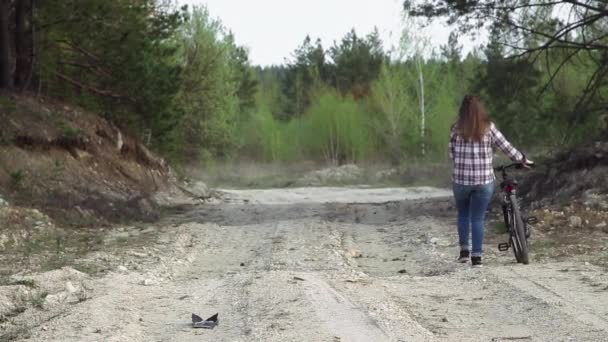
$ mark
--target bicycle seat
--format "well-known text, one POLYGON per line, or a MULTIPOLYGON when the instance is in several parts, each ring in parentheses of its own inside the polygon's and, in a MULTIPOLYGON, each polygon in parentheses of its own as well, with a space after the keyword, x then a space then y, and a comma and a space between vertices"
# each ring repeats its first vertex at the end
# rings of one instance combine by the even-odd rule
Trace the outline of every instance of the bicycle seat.
POLYGON ((518 185, 518 181, 514 179, 506 179, 502 182, 501 182, 500 186, 504 188, 504 187, 509 186, 516 186, 518 185))

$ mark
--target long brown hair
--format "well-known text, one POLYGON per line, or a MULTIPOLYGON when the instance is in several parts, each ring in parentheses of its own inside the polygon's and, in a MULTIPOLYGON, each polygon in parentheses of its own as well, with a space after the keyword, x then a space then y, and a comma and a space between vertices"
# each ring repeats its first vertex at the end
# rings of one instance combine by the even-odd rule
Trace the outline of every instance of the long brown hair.
POLYGON ((486 134, 491 124, 487 112, 478 96, 470 95, 466 95, 463 100, 459 110, 459 116, 455 126, 456 133, 463 139, 468 142, 478 142, 482 140, 484 135, 486 134))

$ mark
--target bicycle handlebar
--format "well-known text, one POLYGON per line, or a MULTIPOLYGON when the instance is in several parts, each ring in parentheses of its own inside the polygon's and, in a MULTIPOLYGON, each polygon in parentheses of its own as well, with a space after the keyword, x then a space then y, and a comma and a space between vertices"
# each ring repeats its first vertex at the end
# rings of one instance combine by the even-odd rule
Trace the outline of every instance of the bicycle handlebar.
POLYGON ((495 172, 505 171, 510 168, 514 167, 518 169, 523 168, 525 164, 526 165, 530 167, 534 167, 536 165, 534 164, 526 164, 525 161, 523 162, 515 162, 507 165, 503 165, 496 167, 493 168, 495 172))

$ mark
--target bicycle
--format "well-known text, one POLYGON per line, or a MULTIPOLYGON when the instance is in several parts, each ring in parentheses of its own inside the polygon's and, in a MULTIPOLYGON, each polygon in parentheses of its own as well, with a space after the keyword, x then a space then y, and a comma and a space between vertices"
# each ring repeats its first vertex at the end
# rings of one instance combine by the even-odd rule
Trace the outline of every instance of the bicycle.
POLYGON ((523 167, 523 163, 512 163, 512 164, 495 167, 494 170, 502 173, 502 181, 500 185, 502 192, 502 208, 504 221, 509 233, 509 241, 506 243, 500 243, 497 248, 501 251, 506 251, 512 247, 516 259, 518 263, 529 264, 529 250, 528 239, 530 235, 528 224, 532 225, 538 221, 535 217, 528 217, 524 219, 521 212, 517 198, 517 193, 518 181, 506 172, 511 168, 519 168, 523 167))

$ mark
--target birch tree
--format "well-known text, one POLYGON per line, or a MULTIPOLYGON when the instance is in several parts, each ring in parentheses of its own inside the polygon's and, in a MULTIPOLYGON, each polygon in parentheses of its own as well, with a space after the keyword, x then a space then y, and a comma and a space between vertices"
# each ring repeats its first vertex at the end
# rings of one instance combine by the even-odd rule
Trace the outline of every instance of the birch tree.
POLYGON ((423 27, 417 21, 406 13, 403 17, 403 28, 400 41, 400 47, 402 55, 406 56, 411 59, 415 66, 414 71, 411 75, 410 79, 415 79, 416 86, 415 89, 418 103, 420 124, 419 128, 420 140, 420 153, 423 158, 426 154, 426 141, 427 113, 426 99, 425 90, 426 86, 425 81, 425 58, 432 52, 430 46, 430 40, 428 36, 421 27, 423 27))

